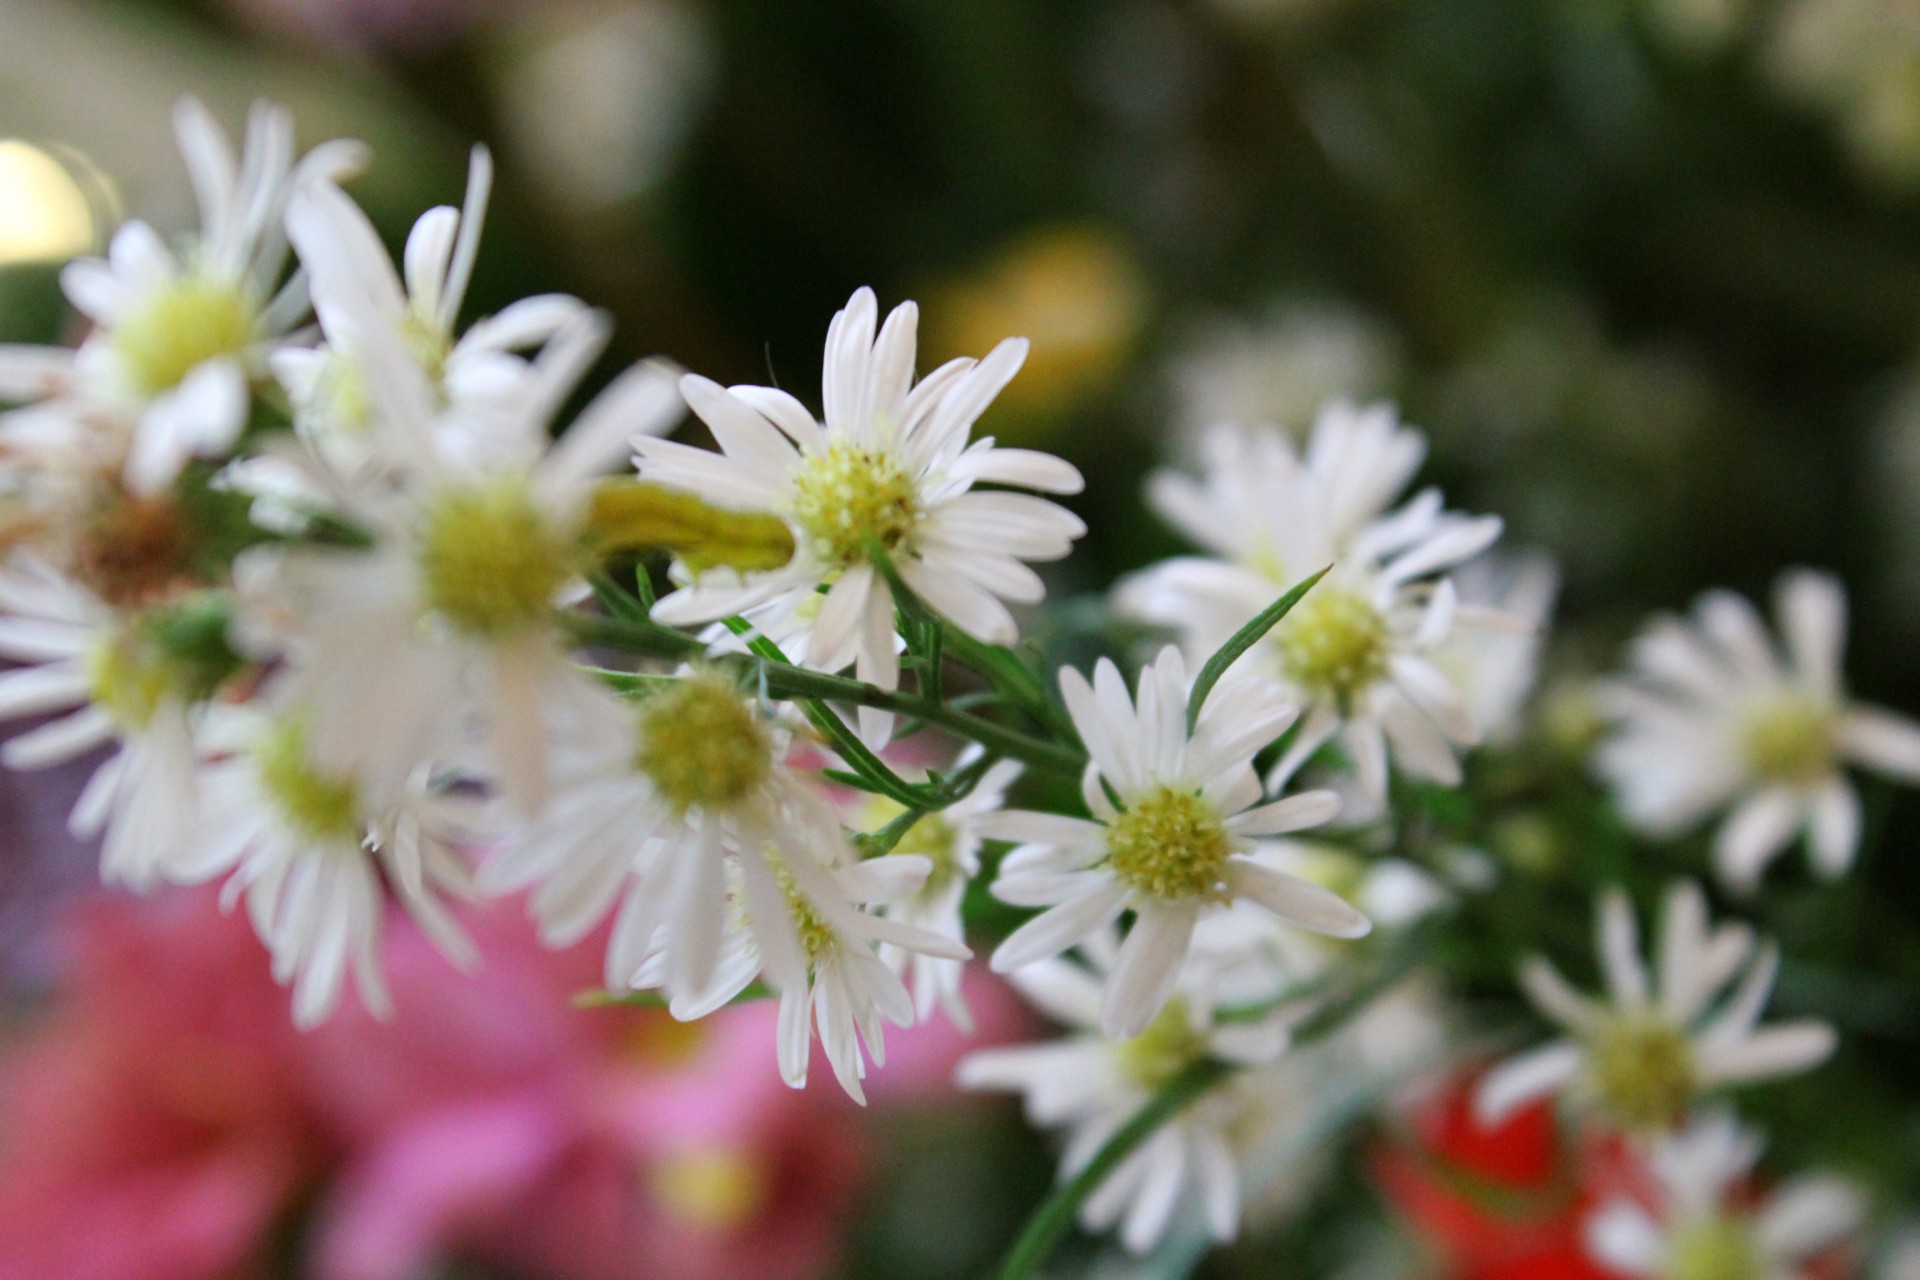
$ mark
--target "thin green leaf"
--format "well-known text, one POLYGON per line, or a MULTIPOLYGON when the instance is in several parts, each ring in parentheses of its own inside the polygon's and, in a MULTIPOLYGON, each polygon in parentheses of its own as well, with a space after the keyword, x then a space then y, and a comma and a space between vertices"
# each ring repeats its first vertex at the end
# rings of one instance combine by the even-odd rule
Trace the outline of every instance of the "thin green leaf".
POLYGON ((1229 667, 1274 627, 1331 568, 1330 566, 1303 580, 1262 611, 1230 637, 1204 664, 1193 685, 1187 709, 1187 721, 1189 732, 1194 728, 1209 694, 1229 667))

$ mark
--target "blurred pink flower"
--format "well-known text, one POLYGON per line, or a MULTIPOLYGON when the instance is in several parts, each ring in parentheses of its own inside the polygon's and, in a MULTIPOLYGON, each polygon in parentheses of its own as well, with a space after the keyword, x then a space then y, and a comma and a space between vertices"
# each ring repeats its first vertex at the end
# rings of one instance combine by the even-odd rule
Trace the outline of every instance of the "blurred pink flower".
POLYGON ((7 1280, 195 1280, 234 1274, 259 1254, 274 1225, 325 1158, 301 1106, 286 996, 270 979, 263 954, 246 921, 221 914, 211 893, 180 893, 149 901, 102 897, 79 906, 65 920, 70 964, 64 999, 6 1060, 0 1084, 6 1150, 0 1165, 0 1278, 7 1280))
POLYGON ((851 1106, 830 1087, 791 1092, 779 1079, 773 1050, 775 1009, 771 1001, 744 1005, 696 1025, 677 1024, 661 1010, 573 1009, 570 997, 599 985, 597 938, 558 955, 541 949, 514 903, 470 919, 487 964, 480 975, 462 978, 411 928, 395 927, 387 956, 397 1009, 390 1025, 349 1010, 313 1034, 308 1058, 312 1091, 354 1154, 321 1210, 315 1241, 315 1272, 329 1280, 408 1280, 439 1258, 461 1257, 568 1280, 644 1276, 688 1280, 752 1275, 773 1280, 820 1275, 833 1263, 862 1159, 851 1106))

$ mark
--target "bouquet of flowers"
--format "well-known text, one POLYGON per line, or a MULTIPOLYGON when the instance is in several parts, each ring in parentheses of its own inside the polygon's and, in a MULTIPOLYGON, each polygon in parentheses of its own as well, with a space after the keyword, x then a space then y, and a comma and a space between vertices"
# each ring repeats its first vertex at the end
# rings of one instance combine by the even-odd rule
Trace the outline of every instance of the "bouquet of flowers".
POLYGON ((915 306, 857 291, 826 328, 819 409, 774 386, 726 386, 651 358, 578 401, 608 338, 605 316, 571 296, 535 296, 463 324, 492 172, 476 150, 463 206, 424 213, 396 264, 344 186, 369 157, 343 141, 299 153, 286 112, 256 107, 240 147, 191 99, 175 118, 202 225, 176 242, 135 221, 61 281, 91 326, 78 348, 0 347, 0 656, 0 716, 56 716, 5 743, 5 764, 31 770, 110 747, 71 814, 76 834, 100 837, 102 877, 134 891, 215 882, 263 941, 301 1029, 326 1022, 347 998, 386 1016, 381 930, 400 911, 453 963, 486 972, 457 908, 478 896, 521 895, 549 946, 601 940, 603 1002, 659 1005, 690 1021, 744 1001, 778 1001, 773 1055, 788 1085, 807 1082, 814 1040, 854 1101, 886 1059, 885 1024, 970 1023, 960 978, 974 948, 1065 1036, 966 1057, 962 1086, 1019 1092, 1035 1125, 1062 1132, 1061 1180, 1006 1259, 1004 1277, 1033 1276, 1075 1220, 1136 1252, 1233 1239, 1277 1179, 1383 1100, 1398 1099, 1410 1133, 1380 1156, 1381 1181, 1411 1217, 1470 1256, 1486 1179, 1457 1172, 1481 1135, 1521 1122, 1552 1125, 1579 1168, 1537 1239, 1601 1273, 1683 1280, 1830 1275, 1869 1222, 1869 1198, 1832 1175, 1756 1176, 1761 1139, 1722 1104, 1729 1090, 1814 1070, 1837 1049, 1833 1026, 1767 1014, 1782 951, 1741 919, 1783 852, 1804 843, 1818 877, 1843 877, 1870 833, 1851 771, 1920 783, 1920 724, 1844 691, 1845 592, 1821 572, 1785 572, 1769 621, 1728 591, 1646 624, 1618 675, 1536 706, 1534 669, 1555 590, 1550 564, 1497 551, 1503 525, 1415 486, 1427 444, 1390 406, 1327 401, 1303 443, 1260 423, 1210 426, 1189 466, 1154 472, 1146 501, 1194 550, 1121 579, 1101 603, 1092 665, 1044 666, 1049 566, 1084 533, 1074 466, 980 432, 1029 350, 1021 337, 919 373, 915 306), (1527 835, 1574 848, 1597 895, 1597 993, 1532 950, 1572 957, 1566 896, 1511 855, 1527 835), (1555 1038, 1508 1057, 1506 1021, 1443 1009, 1442 986, 1500 992, 1512 974, 1555 1038), (1670 880, 1650 951, 1630 891, 1670 880), (1439 1061, 1461 1065, 1441 1095, 1404 1100, 1439 1061), (668 439, 690 412, 714 447, 668 439), (1702 866, 1648 875, 1663 848, 1702 866))

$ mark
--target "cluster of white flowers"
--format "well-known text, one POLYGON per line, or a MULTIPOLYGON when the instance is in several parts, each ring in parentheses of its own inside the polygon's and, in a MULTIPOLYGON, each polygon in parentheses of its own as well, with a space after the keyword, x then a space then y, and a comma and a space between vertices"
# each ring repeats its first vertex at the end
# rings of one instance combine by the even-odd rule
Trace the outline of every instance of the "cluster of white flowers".
MULTIPOLYGON (((940 1014, 965 1027, 966 891, 991 867, 996 898, 1037 912, 1000 942, 990 964, 1072 1033, 1062 1042, 984 1052, 962 1065, 964 1084, 1023 1092, 1035 1122, 1068 1130, 1063 1174, 1083 1171, 1143 1106, 1204 1068, 1230 1077, 1118 1160, 1081 1206, 1083 1221, 1145 1251, 1183 1216, 1214 1239, 1235 1234, 1294 1031, 1392 974, 1359 903, 1393 936, 1487 880, 1483 856, 1418 861, 1286 838, 1323 826, 1390 839, 1389 802, 1463 784, 1463 753, 1517 736, 1556 582, 1550 565, 1487 557, 1502 525, 1408 491, 1427 444, 1388 407, 1328 402, 1303 447, 1274 427, 1218 426, 1205 437, 1200 474, 1156 473, 1150 504, 1203 551, 1146 569, 1117 586, 1114 612, 1172 635, 1131 686, 1111 659, 1046 680, 1019 651, 1016 610, 1046 595, 1035 565, 1063 558, 1086 527, 1050 498, 1081 490, 1072 465, 973 432, 1026 357, 1022 338, 916 377, 917 311, 858 290, 826 331, 821 415, 777 387, 722 386, 653 358, 620 373, 558 430, 609 338, 605 317, 573 297, 535 296, 462 327, 492 176, 476 150, 464 202, 420 217, 397 266, 341 182, 365 161, 357 144, 329 143, 297 159, 285 113, 258 108, 241 150, 191 101, 177 115, 203 226, 176 246, 135 222, 63 282, 93 327, 77 351, 0 347, 0 595, 0 719, 41 719, 4 744, 5 764, 34 769, 110 747, 71 815, 75 833, 102 836, 102 875, 135 889, 219 880, 256 926, 301 1027, 325 1019, 349 982, 382 1014, 381 930, 397 908, 457 964, 480 964, 455 908, 479 896, 519 894, 551 946, 572 946, 605 924, 605 986, 692 1020, 753 994, 779 998, 778 1068, 803 1085, 815 1037, 849 1095, 885 1057, 883 1030, 940 1014), (719 449, 665 440, 690 407, 719 449), (650 568, 633 556, 664 549, 672 589, 655 602, 650 568), (904 744, 931 727, 968 741, 958 752, 904 744), (1040 771, 1045 810, 1003 806, 1040 771)), ((1783 657, 1744 601, 1709 595, 1692 623, 1656 621, 1598 701, 1618 725, 1597 758, 1629 821, 1665 836, 1732 805, 1716 845, 1722 876, 1744 890, 1804 825, 1822 871, 1843 871, 1858 844, 1859 808, 1842 760, 1920 781, 1920 725, 1845 701, 1838 678, 1845 603, 1831 580, 1801 573, 1782 583, 1783 657)), ((1832 1193, 1790 1191, 1744 1226, 1699 1197, 1704 1159, 1732 1178, 1749 1145, 1712 1128, 1672 1135, 1704 1091, 1813 1066, 1834 1048, 1823 1024, 1757 1025, 1778 961, 1744 926, 1711 927, 1700 888, 1673 891, 1652 981, 1624 897, 1602 903, 1606 999, 1583 998, 1541 960, 1521 980, 1568 1036, 1493 1073, 1482 1101, 1490 1117, 1563 1088, 1626 1131, 1669 1135, 1674 1207, 1613 1206, 1595 1223, 1595 1250, 1629 1272, 1694 1276, 1662 1259, 1708 1248, 1746 1250, 1777 1274, 1828 1238, 1806 1224, 1832 1193)))

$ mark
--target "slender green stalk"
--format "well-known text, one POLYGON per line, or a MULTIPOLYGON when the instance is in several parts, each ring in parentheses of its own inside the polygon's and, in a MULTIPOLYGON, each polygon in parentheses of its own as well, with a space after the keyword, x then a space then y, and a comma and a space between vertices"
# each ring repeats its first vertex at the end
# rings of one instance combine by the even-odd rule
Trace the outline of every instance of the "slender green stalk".
POLYGON ((1021 1280, 1034 1275, 1057 1244, 1069 1233, 1080 1206, 1130 1154, 1165 1123, 1230 1076, 1234 1068, 1214 1059, 1202 1059, 1188 1066, 1136 1113, 1074 1177, 1059 1186, 1033 1215, 998 1272, 1000 1280, 1021 1280))
MULTIPOLYGON (((815 698, 889 710, 937 726, 978 743, 995 754, 1017 759, 1039 768, 1077 775, 1085 764, 1085 755, 1078 749, 1045 741, 944 704, 931 702, 916 695, 882 689, 860 681, 789 665, 779 665, 753 655, 721 655, 712 661, 748 664, 771 695, 784 698, 815 698)), ((572 634, 580 643, 660 658, 686 660, 708 657, 706 645, 695 637, 653 623, 574 615, 566 620, 572 634)))
MULTIPOLYGON (((1200 1059, 1183 1070, 1122 1127, 1078 1174, 1055 1190, 1034 1213, 997 1274, 998 1280, 1025 1280, 1034 1275, 1055 1246, 1067 1234, 1080 1207, 1109 1174, 1161 1126, 1232 1074, 1236 1068, 1213 1059, 1200 1059)), ((1429 929, 1412 929, 1393 942, 1386 955, 1339 998, 1328 1003, 1294 1029, 1291 1048, 1296 1050, 1337 1030, 1406 974, 1430 948, 1433 934, 1429 929)))

